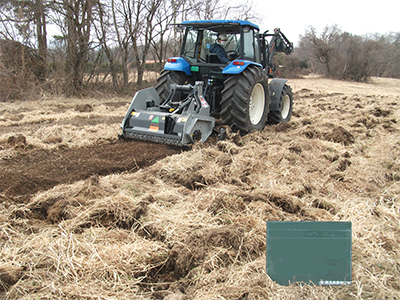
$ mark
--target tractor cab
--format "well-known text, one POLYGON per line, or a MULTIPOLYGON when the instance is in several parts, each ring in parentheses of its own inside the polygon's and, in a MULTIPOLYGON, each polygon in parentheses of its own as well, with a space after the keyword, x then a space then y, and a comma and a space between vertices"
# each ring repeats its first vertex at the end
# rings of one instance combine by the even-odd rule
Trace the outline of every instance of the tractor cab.
POLYGON ((241 60, 249 62, 256 63, 261 65, 262 61, 259 42, 259 27, 249 21, 231 20, 207 20, 205 21, 187 21, 177 25, 184 30, 184 37, 179 58, 172 58, 167 61, 166 69, 171 70, 172 64, 177 62, 186 66, 185 73, 194 77, 195 81, 202 80, 210 75, 215 78, 226 79, 225 75, 231 72, 225 74, 224 70, 235 68, 235 63, 239 66, 244 66, 244 62, 240 62, 241 60), (225 40, 222 46, 229 60, 228 62, 222 62, 213 49, 220 35, 223 35, 225 40))
POLYGON ((180 26, 186 27, 186 30, 180 56, 187 58, 192 63, 221 63, 215 55, 210 50, 217 41, 220 34, 224 34, 226 40, 223 46, 230 60, 239 59, 244 59, 260 63, 261 59, 258 44, 257 34, 259 30, 258 26, 246 21, 232 21, 225 20, 221 21, 184 22, 180 26))

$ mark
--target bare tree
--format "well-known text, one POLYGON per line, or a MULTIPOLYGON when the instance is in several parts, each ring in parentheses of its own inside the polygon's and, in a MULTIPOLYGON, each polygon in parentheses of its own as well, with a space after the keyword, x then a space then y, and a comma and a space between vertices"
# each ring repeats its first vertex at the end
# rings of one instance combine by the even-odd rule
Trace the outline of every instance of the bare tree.
POLYGON ((49 52, 51 59, 51 64, 54 69, 58 66, 58 74, 53 73, 64 80, 63 89, 66 94, 79 95, 83 93, 83 85, 94 78, 96 64, 106 61, 108 64, 102 66, 101 72, 105 72, 104 79, 111 74, 114 91, 120 92, 128 87, 130 66, 136 67, 138 87, 142 85, 146 63, 150 56, 162 64, 168 55, 177 55, 180 44, 181 35, 169 24, 175 24, 185 20, 195 19, 241 17, 245 19, 251 19, 251 5, 236 7, 226 5, 220 0, 151 0, 0 0, 0 35, 4 37, 19 40, 24 43, 29 43, 37 45, 39 55, 45 63, 49 52), (51 40, 49 51, 47 44, 48 26, 49 22, 58 28, 60 34, 51 40), (90 68, 89 76, 85 77, 86 67, 90 68), (66 67, 61 71, 61 65, 66 67))
POLYGON ((361 36, 354 36, 349 33, 340 31, 335 24, 334 26, 326 27, 318 38, 315 29, 311 28, 307 30, 305 35, 301 37, 300 43, 301 53, 308 56, 308 60, 316 66, 316 70, 328 77, 357 81, 366 81, 371 75, 380 76, 384 71, 392 62, 396 61, 394 53, 396 52, 386 37, 381 35, 373 37, 361 36))
POLYGON ((222 14, 223 5, 222 5, 220 0, 205 0, 201 1, 193 0, 190 2, 192 12, 194 18, 203 19, 213 19, 222 14))
POLYGON ((116 33, 119 47, 121 52, 121 59, 123 79, 123 86, 125 90, 128 86, 129 76, 129 65, 132 60, 130 53, 133 47, 131 42, 132 36, 132 32, 136 32, 140 28, 139 19, 137 15, 141 5, 140 2, 132 1, 127 1, 121 0, 118 2, 112 1, 112 12, 114 24, 114 29, 116 33))
POLYGON ((156 13, 154 17, 155 23, 154 30, 157 31, 156 35, 158 38, 151 41, 152 46, 154 55, 154 60, 156 60, 160 63, 163 63, 167 55, 167 51, 172 48, 174 48, 174 44, 177 34, 175 28, 171 28, 170 24, 176 24, 178 15, 180 13, 182 5, 186 0, 172 0, 170 1, 163 1, 156 13))
MULTIPOLYGON (((97 22, 94 22, 95 31, 101 47, 106 55, 109 62, 109 65, 112 81, 114 91, 119 92, 119 87, 117 71, 117 58, 116 51, 113 51, 110 45, 113 43, 113 30, 115 25, 115 15, 114 13, 110 15, 107 11, 114 11, 114 1, 112 0, 111 3, 107 3, 99 1, 97 6, 98 12, 97 14, 98 16, 97 22), (113 22, 114 26, 112 26, 113 22)), ((117 31, 117 35, 119 38, 119 32, 117 31)))
POLYGON ((93 0, 63 0, 63 7, 65 11, 65 19, 67 26, 67 40, 66 83, 65 87, 67 93, 78 95, 82 94, 82 89, 85 66, 87 60, 89 47, 90 33, 92 22, 92 12, 93 6, 97 3, 93 0))
POLYGON ((337 26, 333 25, 332 27, 325 27, 320 37, 318 37, 316 31, 313 27, 309 27, 301 41, 303 47, 307 47, 309 50, 309 54, 311 58, 319 62, 323 66, 325 67, 325 71, 327 76, 331 76, 331 71, 335 49, 335 47, 338 43, 339 38, 341 33, 337 26))
POLYGON ((43 0, 27 0, 23 1, 11 0, 0 1, 0 14, 1 34, 4 38, 22 42, 27 45, 32 46, 37 43, 38 54, 44 62, 46 62, 47 56, 47 33, 46 28, 47 22, 46 18, 47 2, 43 0), (36 29, 32 29, 32 24, 36 29))
POLYGON ((41 0, 35 0, 34 7, 34 20, 36 27, 36 35, 38 46, 38 53, 41 58, 46 62, 47 60, 47 31, 46 27, 47 23, 46 16, 46 5, 45 1, 41 0))
POLYGON ((389 65, 391 66, 390 67, 388 71, 388 74, 393 77, 400 78, 400 68, 397 66, 400 66, 400 32, 396 32, 398 33, 392 34, 394 35, 392 39, 391 46, 392 44, 391 49, 392 47, 394 55, 393 63, 389 65))
POLYGON ((254 10, 253 3, 250 1, 246 1, 246 3, 242 3, 234 6, 229 5, 225 5, 225 10, 224 8, 222 18, 225 19, 238 19, 251 21, 256 22, 256 21, 260 21, 261 18, 255 9, 254 10))
POLYGON ((155 15, 163 0, 134 0, 132 1, 128 1, 123 5, 124 9, 123 11, 124 25, 129 36, 133 51, 137 72, 137 82, 138 86, 142 86, 146 60, 152 43, 157 34, 155 30, 155 15))
POLYGON ((147 15, 145 19, 146 28, 144 36, 144 41, 143 50, 141 58, 137 57, 138 78, 137 82, 140 87, 142 84, 144 69, 145 69, 146 59, 153 39, 157 38, 158 34, 155 30, 157 22, 155 22, 154 17, 157 11, 162 3, 162 0, 151 0, 146 6, 147 15))

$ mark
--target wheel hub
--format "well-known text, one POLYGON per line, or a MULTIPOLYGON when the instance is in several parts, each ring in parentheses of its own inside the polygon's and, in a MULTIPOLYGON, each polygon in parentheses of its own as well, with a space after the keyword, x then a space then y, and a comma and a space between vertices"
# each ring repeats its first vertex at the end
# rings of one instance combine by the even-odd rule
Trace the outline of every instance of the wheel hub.
POLYGON ((281 113, 282 119, 286 119, 288 117, 290 110, 290 99, 289 95, 286 94, 283 99, 282 104, 283 105, 281 113))
POLYGON ((261 120, 263 115, 265 103, 265 95, 264 88, 261 83, 257 83, 254 87, 251 93, 249 104, 249 116, 250 120, 253 125, 257 125, 261 120))

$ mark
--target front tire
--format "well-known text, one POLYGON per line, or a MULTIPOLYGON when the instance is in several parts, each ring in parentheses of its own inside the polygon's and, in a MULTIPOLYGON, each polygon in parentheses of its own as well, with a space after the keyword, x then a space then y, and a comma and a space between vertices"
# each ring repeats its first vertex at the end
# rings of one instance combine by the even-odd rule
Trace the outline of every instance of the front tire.
POLYGON ((188 82, 188 81, 190 77, 183 72, 164 70, 163 70, 160 75, 161 76, 157 78, 157 84, 155 88, 160 97, 160 103, 163 103, 167 98, 170 92, 170 85, 173 84, 177 84, 182 85, 188 82))
POLYGON ((268 124, 270 124, 287 123, 290 119, 292 114, 293 100, 293 93, 291 87, 285 84, 282 91, 280 99, 279 98, 278 110, 272 110, 269 112, 268 119, 268 124))
POLYGON ((240 131, 241 134, 246 134, 255 130, 262 131, 264 128, 266 123, 269 110, 269 102, 268 79, 265 73, 262 69, 254 67, 249 67, 240 74, 229 77, 224 83, 224 88, 222 92, 221 109, 222 123, 230 126, 235 131, 240 131))

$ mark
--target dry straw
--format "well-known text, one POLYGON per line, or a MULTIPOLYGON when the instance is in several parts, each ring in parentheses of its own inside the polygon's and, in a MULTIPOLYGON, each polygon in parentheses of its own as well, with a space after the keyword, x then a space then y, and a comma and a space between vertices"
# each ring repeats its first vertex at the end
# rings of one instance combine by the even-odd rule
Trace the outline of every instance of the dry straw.
MULTIPOLYGON (((399 116, 396 94, 379 93, 381 82, 352 86, 343 82, 303 79, 292 82, 295 89, 295 109, 291 123, 267 127, 262 133, 255 133, 242 137, 231 132, 226 141, 196 144, 192 151, 171 156, 135 173, 115 174, 57 186, 51 190, 38 193, 26 204, 17 204, 4 199, 0 211, 0 290, 7 299, 72 299, 327 299, 392 299, 400 297, 399 231, 400 130, 397 120, 399 116), (298 221, 303 219, 322 221, 351 221, 353 226, 353 241, 352 258, 353 272, 352 285, 347 287, 323 287, 303 285, 279 286, 267 276, 265 268, 266 233, 264 224, 268 220, 298 221)), ((107 126, 99 124, 89 128, 69 130, 67 125, 59 129, 50 126, 40 130, 30 139, 31 143, 47 138, 50 130, 71 141, 71 147, 81 146, 79 139, 91 140, 107 126)), ((103 108, 98 108, 97 114, 104 114, 103 108)))

